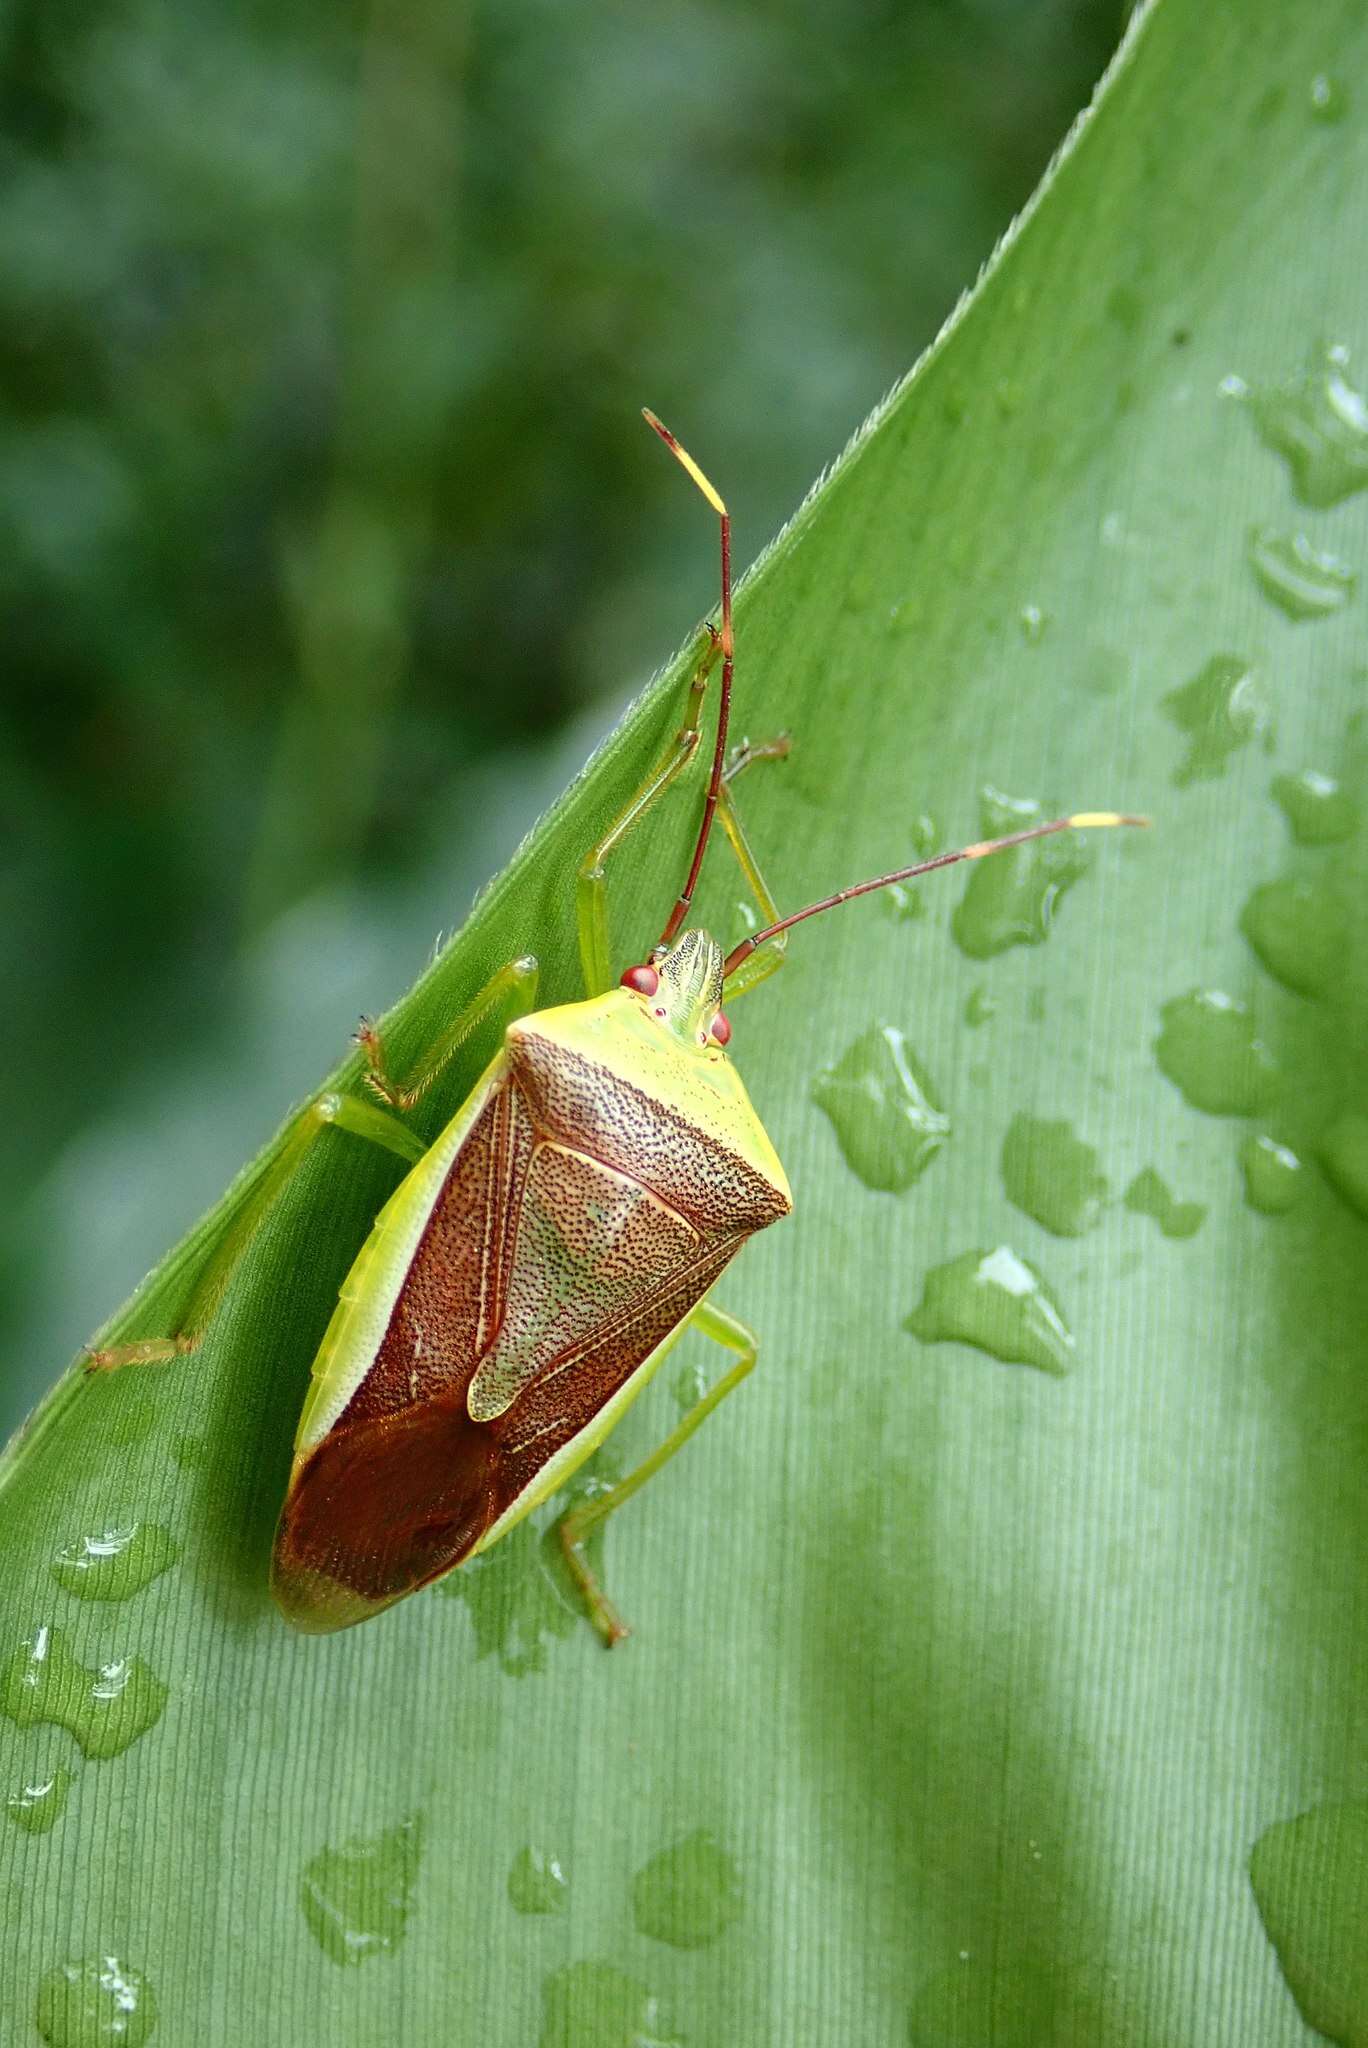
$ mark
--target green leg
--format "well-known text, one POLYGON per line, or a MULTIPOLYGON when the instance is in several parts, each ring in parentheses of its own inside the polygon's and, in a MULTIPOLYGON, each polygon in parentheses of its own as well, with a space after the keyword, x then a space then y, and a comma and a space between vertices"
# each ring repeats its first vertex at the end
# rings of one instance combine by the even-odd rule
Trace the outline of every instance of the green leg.
POLYGON ((369 1104, 333 1093, 322 1095, 299 1115, 280 1151, 263 1173, 211 1254, 190 1295, 176 1331, 169 1336, 88 1350, 87 1369, 109 1371, 125 1365, 165 1362, 196 1350, 247 1246, 278 1193, 295 1172, 321 1130, 333 1126, 387 1147, 412 1164, 424 1155, 423 1143, 395 1118, 369 1104))
POLYGON ((507 1001, 517 1016, 526 1015, 534 1008, 539 971, 536 959, 527 955, 496 971, 401 1083, 387 1073, 383 1047, 377 1027, 364 1018, 356 1035, 368 1063, 367 1086, 393 1108, 403 1111, 412 1109, 490 1012, 507 1001))
POLYGON ((697 1402, 656 1449, 621 1481, 570 1510, 559 1524, 559 1536, 570 1571, 584 1599, 591 1622, 607 1648, 630 1633, 590 1569, 584 1547, 590 1532, 635 1494, 676 1454, 703 1422, 752 1370, 758 1353, 754 1335, 743 1323, 704 1301, 695 1308, 688 1319, 690 1326, 737 1354, 736 1363, 697 1402))
POLYGON ((719 655, 720 638, 709 625, 710 646, 692 676, 687 691, 683 723, 662 756, 582 862, 577 875, 576 911, 582 969, 587 995, 595 997, 613 987, 616 977, 613 971, 607 908, 606 861, 690 762, 698 746, 700 735, 699 719, 708 679, 719 655))
MULTIPOLYGON (((411 1165, 423 1157, 428 1147, 394 1113, 366 1100, 328 1091, 309 1104, 292 1125, 279 1152, 264 1169, 210 1255, 191 1292, 176 1330, 167 1336, 88 1350, 87 1369, 107 1371, 129 1364, 162 1363, 196 1351, 244 1253, 268 1209, 304 1159, 320 1132, 331 1127, 380 1145, 411 1165)), ((368 1084, 397 1108, 408 1108, 424 1091, 495 1004, 512 993, 523 1011, 533 1006, 537 975, 536 962, 524 958, 496 972, 459 1015, 404 1087, 397 1087, 386 1075, 378 1032, 365 1023, 359 1036, 370 1065, 368 1084)))
MULTIPOLYGON (((744 741, 729 764, 720 794, 718 818, 759 910, 762 926, 777 921, 781 914, 763 875, 743 825, 730 787, 734 780, 757 760, 785 758, 790 750, 790 739, 783 733, 771 741, 754 745, 744 741)), ((786 932, 748 956, 733 975, 725 992, 729 1002, 752 989, 783 966, 787 941, 786 932)))

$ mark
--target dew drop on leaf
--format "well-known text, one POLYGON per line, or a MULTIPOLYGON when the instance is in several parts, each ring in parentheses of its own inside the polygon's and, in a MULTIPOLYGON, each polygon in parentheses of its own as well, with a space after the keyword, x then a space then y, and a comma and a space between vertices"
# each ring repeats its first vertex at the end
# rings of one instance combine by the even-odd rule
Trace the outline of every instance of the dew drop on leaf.
POLYGON ((979 987, 972 990, 966 1001, 964 1012, 965 1023, 971 1028, 976 1028, 991 1020, 997 1010, 997 1003, 984 987, 979 987))
POLYGON ((1240 915, 1240 927, 1266 970, 1287 989, 1305 996, 1320 996, 1332 989, 1341 973, 1348 940, 1347 925, 1338 901, 1325 884, 1289 878, 1262 885, 1253 890, 1240 915))
POLYGON ((645 1863, 632 1882, 633 1917, 639 1933, 684 1951, 711 1945, 742 1916, 744 1901, 740 1872, 734 1860, 707 1829, 695 1831, 645 1863))
POLYGON ((355 1966, 377 1955, 392 1954, 404 1940, 422 1848, 422 1821, 412 1815, 374 1837, 354 1837, 338 1848, 323 1848, 307 1864, 301 1883, 300 1902, 307 1924, 326 1955, 339 1965, 355 1966))
POLYGON ((1271 716, 1263 684, 1247 662, 1235 655, 1213 655, 1189 682, 1166 694, 1160 701, 1166 717, 1186 735, 1189 748, 1171 776, 1176 786, 1185 787, 1197 781, 1217 779, 1225 773, 1231 755, 1250 743, 1271 733, 1271 716))
POLYGON ((104 1955, 59 1965, 43 1978, 38 1995, 36 2021, 39 2036, 51 2048, 103 2048, 103 2044, 116 2044, 116 2048, 140 2048, 150 2038, 157 2021, 156 2001, 144 1976, 113 1955, 104 1955))
POLYGON ((1333 1188, 1347 1206, 1360 1216, 1368 1219, 1368 1114, 1352 1111, 1340 1115, 1326 1132, 1319 1147, 1320 1163, 1333 1188))
POLYGON ((133 1521, 80 1537, 60 1549, 50 1565, 51 1574, 64 1589, 79 1598, 94 1601, 118 1601, 134 1596, 175 1563, 179 1555, 179 1545, 164 1527, 149 1521, 133 1521))
POLYGON ((560 1861, 535 1845, 527 1845, 518 1852, 510 1869, 507 1888, 510 1901, 516 1911, 526 1916, 546 1916, 563 1912, 568 1904, 568 1881, 560 1861))
POLYGON ((1040 1273, 1005 1244, 987 1252, 971 1251, 932 1269, 926 1276, 922 1301, 903 1326, 925 1343, 953 1341, 971 1345, 1006 1363, 1026 1364, 1055 1375, 1068 1372, 1075 1344, 1059 1303, 1040 1273))
POLYGON ((1191 1238, 1199 1230, 1207 1212, 1205 1205, 1176 1198, 1155 1168, 1147 1167, 1136 1174, 1126 1189, 1123 1199, 1126 1207, 1153 1220, 1166 1238, 1181 1240, 1191 1238))
POLYGON ((1303 505, 1327 510, 1368 485, 1368 402, 1348 377, 1349 351, 1338 344, 1314 357, 1308 370, 1278 384, 1252 388, 1241 385, 1238 395, 1246 402, 1262 441, 1287 462, 1294 494, 1303 505))
POLYGON ((1334 554, 1316 547, 1305 533, 1282 534, 1265 527, 1255 527, 1248 537, 1248 559, 1259 588, 1291 621, 1302 622, 1324 618, 1342 609, 1354 592, 1357 579, 1355 571, 1334 554))
POLYGON ((1271 783, 1271 793, 1286 817, 1295 840, 1306 847, 1339 843, 1351 836, 1358 823, 1357 807, 1335 778, 1307 768, 1296 775, 1280 775, 1271 783))
POLYGON ((1295 1818, 1276 1823, 1260 1834, 1250 1856, 1250 1877, 1259 1913, 1304 2022, 1344 2048, 1364 2048, 1368 2041, 1368 1945, 1368 1802, 1322 1803, 1295 1818))
POLYGON ((1343 121, 1348 111, 1348 97, 1340 83, 1327 74, 1319 73, 1312 78, 1309 91, 1310 108, 1313 118, 1327 125, 1336 125, 1343 121))
MULTIPOLYGON (((1086 873, 1092 861, 1091 849, 1079 833, 1063 833, 1015 847, 972 865, 966 889, 953 914, 951 931, 961 950, 976 961, 990 958, 1017 944, 1041 944, 1048 936, 1064 893, 1086 873)), ((990 787, 981 794, 981 833, 985 840, 1028 828, 1048 816, 1039 801, 1011 798, 990 787)))
POLYGON ((683 2039, 664 2023, 657 1998, 643 1983, 605 1961, 583 1960, 559 1969, 546 1978, 542 1987, 543 2017, 537 2048, 684 2048, 683 2039))
POLYGON ((44 1624, 19 1646, 0 1672, 0 1709, 22 1728, 48 1723, 67 1728, 88 1758, 110 1759, 125 1750, 157 1722, 166 1704, 168 1689, 139 1657, 110 1656, 91 1668, 82 1664, 72 1652, 63 1630, 44 1624))
POLYGON ((67 1767, 58 1765, 52 1771, 39 1774, 7 1797, 6 1806, 9 1819, 27 1832, 35 1834, 48 1832, 61 1817, 65 1809, 73 1774, 67 1767))
POLYGON ((1022 1112, 1013 1117, 1003 1143, 1001 1169, 1006 1196, 1017 1207, 1058 1237, 1075 1237, 1085 1234, 1099 1222, 1109 1183, 1099 1169, 1096 1150, 1077 1137, 1068 1121, 1037 1118, 1022 1112))
POLYGON ((1219 990, 1196 990, 1166 1003, 1161 1009, 1161 1031, 1155 1042, 1155 1055, 1162 1072, 1178 1087, 1191 1105, 1213 1115, 1255 1115, 1276 1095, 1280 1075, 1272 1054, 1256 1035, 1253 1018, 1245 1004, 1219 990))
POLYGON ((1240 1162, 1245 1184, 1245 1198, 1250 1207, 1263 1214, 1283 1214, 1292 1206, 1300 1190, 1303 1172, 1301 1161, 1293 1151, 1267 1134, 1250 1134, 1240 1149, 1240 1162))
POLYGON ((926 899, 924 892, 916 886, 902 883, 892 883, 880 892, 886 913, 894 922, 909 922, 918 920, 925 915, 926 899))
POLYGON ((855 1040, 839 1060, 813 1078, 811 1098, 828 1115, 847 1165, 866 1186, 879 1192, 904 1192, 920 1177, 951 1133, 951 1123, 937 1102, 929 1079, 898 1027, 879 1023, 855 1040))

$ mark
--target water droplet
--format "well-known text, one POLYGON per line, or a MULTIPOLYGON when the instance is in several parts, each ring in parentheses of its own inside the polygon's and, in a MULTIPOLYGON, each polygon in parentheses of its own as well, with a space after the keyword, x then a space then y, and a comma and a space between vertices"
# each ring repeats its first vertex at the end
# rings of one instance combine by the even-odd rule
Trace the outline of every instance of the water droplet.
MULTIPOLYGON (((1039 944, 1047 938, 1063 894, 1088 870, 1092 852, 1078 833, 1067 833, 1035 841, 973 864, 966 889, 952 916, 952 934, 967 956, 982 961, 1018 944, 1039 944)), ((1029 827, 1048 815, 1037 801, 1013 799, 989 787, 982 792, 981 810, 983 838, 993 838, 1029 827)))
POLYGON ((24 1728, 48 1722, 68 1729, 88 1758, 110 1759, 122 1752, 154 1725, 166 1704, 168 1689, 140 1658, 113 1658, 90 1669, 80 1663, 69 1648, 64 1631, 44 1625, 17 1648, 0 1677, 0 1710, 24 1728))
POLYGON ((30 1833, 44 1833, 53 1827, 64 1812, 73 1775, 66 1766, 57 1766, 52 1772, 39 1776, 8 1797, 6 1804, 10 1820, 30 1833))
POLYGON ((340 1965, 356 1965, 375 1955, 393 1953, 403 1941, 422 1849, 422 1821, 414 1815, 372 1838, 353 1837, 339 1849, 325 1848, 308 1862, 301 1884, 300 1903, 309 1928, 329 1958, 340 1965))
POLYGON ((1217 779, 1224 773, 1233 752, 1271 733, 1271 715, 1263 685, 1248 663, 1238 657, 1224 654, 1213 656, 1188 683, 1166 694, 1160 701, 1167 718, 1188 736, 1188 752, 1173 772, 1172 781, 1180 788, 1197 781, 1217 779))
POLYGON ((1067 1372, 1075 1343, 1065 1323, 1059 1303, 1038 1271, 1005 1245, 990 1252, 971 1251, 932 1269, 925 1278, 922 1303, 903 1326, 924 1342, 955 1341, 971 1344, 1003 1362, 1026 1364, 1057 1375, 1067 1372))
POLYGON ((1297 2007, 1308 2026, 1345 2048, 1361 2048, 1366 2039, 1364 2017, 1368 2010, 1368 1943, 1363 1939, 1368 1920, 1368 1801, 1320 1804, 1294 1819, 1273 1824, 1258 1837, 1250 1857, 1250 1877, 1258 1909, 1297 2007))
POLYGON ((910 839, 914 851, 922 858, 928 857, 938 848, 941 836, 938 821, 930 813, 920 813, 913 819, 910 831, 910 839))
POLYGON ((738 899, 734 904, 730 923, 729 944, 733 946, 760 929, 760 918, 755 906, 743 899, 738 899))
POLYGON ((1155 1168, 1147 1167, 1137 1174, 1126 1189, 1123 1199, 1127 1209, 1154 1219, 1165 1238, 1182 1240, 1195 1236, 1207 1213, 1204 1204, 1177 1200, 1155 1168))
POLYGON ((1240 1162, 1245 1182, 1246 1199, 1250 1207, 1264 1214, 1282 1214, 1291 1207, 1301 1188, 1302 1164, 1295 1153, 1265 1133, 1247 1137, 1240 1150, 1240 1162))
POLYGON ((1240 927, 1268 972, 1294 993, 1312 996, 1324 994, 1334 986, 1340 974, 1347 944, 1347 928, 1337 900, 1324 885, 1296 879, 1282 879, 1254 889, 1241 912, 1240 927))
POLYGON ((924 916, 926 907, 926 896, 918 887, 895 882, 880 892, 888 915, 896 922, 914 921, 924 916))
POLYGON ((1347 95, 1338 82, 1326 74, 1317 74, 1311 81, 1309 97, 1313 118, 1327 124, 1337 124, 1345 118, 1348 110, 1347 95))
POLYGON ((1293 621, 1299 622, 1326 617, 1342 608, 1355 591, 1356 574, 1348 565, 1328 551, 1317 549, 1306 534, 1282 534, 1257 526, 1249 534, 1248 557, 1259 588, 1293 621))
POLYGON ((690 1950, 710 1945, 741 1917, 744 1905, 741 1878, 736 1862, 705 1828, 691 1834, 647 1862, 632 1881, 634 1923, 641 1934, 680 1949, 690 1950))
POLYGON ((991 1020, 997 1011, 997 1002, 984 987, 979 987, 972 990, 966 1002, 964 1014, 966 1024, 972 1028, 976 1028, 991 1020))
POLYGON ((1338 346, 1324 353, 1303 373, 1283 383, 1245 392, 1255 425, 1266 446, 1286 460, 1294 493, 1302 504, 1321 510, 1331 507, 1368 485, 1368 400, 1347 380, 1348 353, 1338 346))
POLYGON ((1351 836, 1358 822, 1356 805, 1334 778, 1308 768, 1297 775, 1277 776, 1271 785, 1271 793, 1286 817, 1294 837, 1301 844, 1311 846, 1339 843, 1351 836))
POLYGON ((1018 1113, 1010 1123, 1003 1145, 1001 1167, 1007 1199, 1055 1235, 1069 1237, 1082 1235, 1098 1223, 1108 1191, 1107 1179, 1099 1170, 1096 1150, 1076 1136, 1067 1120, 1053 1121, 1018 1113))
POLYGON ((1176 1084, 1192 1106, 1215 1115, 1257 1115, 1275 1095, 1280 1078, 1274 1057, 1256 1035, 1253 1018, 1244 1003, 1218 990, 1196 990, 1166 1003, 1161 1009, 1162 1029, 1154 1044, 1157 1061, 1164 1074, 1176 1084))
POLYGON ((39 1988, 36 2017, 38 2033, 51 2048, 100 2048, 111 2041, 121 2048, 138 2048, 149 2039, 157 2020, 157 2005, 145 1976, 110 1954, 64 1964, 46 1974, 39 1988))
POLYGON ((166 1529, 152 1522, 132 1522, 77 1539, 58 1552, 49 1569, 62 1587, 78 1597, 94 1601, 118 1601, 134 1596, 175 1563, 180 1553, 178 1544, 166 1529))
MULTIPOLYGON (((495 1655, 505 1675, 520 1678, 546 1670, 548 1639, 569 1639, 584 1623, 584 1606, 570 1581, 555 1528, 570 1505, 608 1487, 621 1473, 620 1459, 611 1448, 601 1450, 567 1482, 552 1505, 519 1523, 489 1551, 474 1557, 437 1582, 436 1593, 465 1603, 474 1627, 476 1661, 495 1655)), ((586 1547, 592 1568, 601 1572, 606 1529, 602 1525, 590 1534, 586 1547)))
POLYGON ((923 1173, 949 1136, 952 1126, 934 1098, 929 1080, 896 1026, 874 1025, 850 1046, 838 1062, 816 1075, 811 1087, 812 1098, 830 1118, 843 1156, 853 1172, 872 1190, 902 1193, 923 1173))
POLYGON ((692 1363, 683 1367, 675 1377, 672 1390, 676 1403, 682 1413, 686 1413, 697 1405, 708 1390, 709 1382, 705 1369, 698 1363, 692 1363))
POLYGON ((1019 616, 1019 623, 1022 636, 1028 645, 1036 645, 1044 638, 1049 622, 1049 616, 1038 604, 1030 603, 1023 607, 1019 616))
POLYGON ((533 1845, 527 1845, 515 1857, 508 1879, 508 1894, 514 1909, 526 1916, 544 1916, 563 1912, 568 1902, 568 1881, 559 1860, 533 1845))
POLYGON ((543 2020, 537 2048, 685 2048, 682 2040, 662 2019, 658 1998, 643 1984, 605 1961, 587 1960, 571 1964, 549 1975, 543 1985, 543 2020))
POLYGON ((1320 1162, 1332 1186, 1343 1201, 1359 1215, 1368 1218, 1368 1114, 1349 1112, 1340 1116, 1325 1134, 1318 1149, 1320 1162))

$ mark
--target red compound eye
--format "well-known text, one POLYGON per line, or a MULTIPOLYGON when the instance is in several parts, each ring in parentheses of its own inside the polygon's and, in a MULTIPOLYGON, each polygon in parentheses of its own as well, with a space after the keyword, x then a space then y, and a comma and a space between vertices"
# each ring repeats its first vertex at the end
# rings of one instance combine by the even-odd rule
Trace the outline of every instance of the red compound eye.
POLYGON ((653 997, 659 985, 659 976, 655 968, 646 963, 628 968, 621 977, 621 985, 647 998, 653 997))
POLYGON ((711 1036, 719 1046, 724 1046, 729 1042, 731 1035, 731 1026, 725 1014, 719 1011, 713 1018, 710 1028, 711 1036))

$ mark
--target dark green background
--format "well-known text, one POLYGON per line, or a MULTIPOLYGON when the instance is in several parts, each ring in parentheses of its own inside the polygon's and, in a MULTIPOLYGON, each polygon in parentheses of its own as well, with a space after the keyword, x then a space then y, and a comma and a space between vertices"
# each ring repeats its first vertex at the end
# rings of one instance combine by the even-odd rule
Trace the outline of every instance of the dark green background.
POLYGON ((1116 38, 1114 0, 947 0, 931 5, 464 7, 439 0, 171 9, 131 0, 96 10, 29 0, 0 27, 0 582, 5 651, 0 697, 0 944, 9 1032, 0 1083, 0 1434, 342 1047, 358 1013, 390 1002, 638 685, 714 596, 707 515, 636 418, 649 402, 688 437, 735 505, 739 561, 748 561, 939 324, 1028 193, 1116 38))

